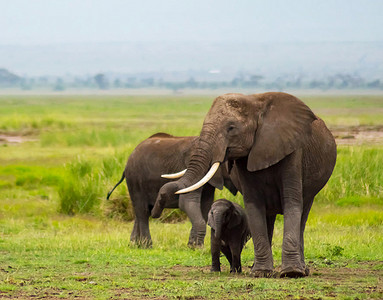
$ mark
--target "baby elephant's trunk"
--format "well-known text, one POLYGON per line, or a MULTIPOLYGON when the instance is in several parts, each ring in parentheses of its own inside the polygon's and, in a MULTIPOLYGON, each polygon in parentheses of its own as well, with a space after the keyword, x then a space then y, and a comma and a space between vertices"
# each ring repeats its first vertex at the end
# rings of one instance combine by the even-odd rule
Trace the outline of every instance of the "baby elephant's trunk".
POLYGON ((223 215, 221 214, 216 214, 215 212, 214 216, 214 220, 215 226, 214 231, 215 229, 215 237, 218 239, 222 238, 221 237, 222 229, 223 219, 223 215))

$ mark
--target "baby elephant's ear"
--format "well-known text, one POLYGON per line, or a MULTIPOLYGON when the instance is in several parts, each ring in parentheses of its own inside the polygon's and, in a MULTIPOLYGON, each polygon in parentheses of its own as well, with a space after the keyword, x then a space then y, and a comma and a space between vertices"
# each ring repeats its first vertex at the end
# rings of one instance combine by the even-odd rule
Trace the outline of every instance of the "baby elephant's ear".
POLYGON ((311 135, 311 124, 316 118, 313 112, 301 101, 292 95, 281 93, 267 93, 258 101, 262 102, 262 108, 258 120, 258 127, 255 135, 254 142, 249 154, 247 168, 250 171, 256 171, 264 169, 277 163, 285 157, 301 147, 306 143, 311 135))
POLYGON ((237 226, 241 223, 241 215, 237 209, 236 209, 234 205, 233 205, 231 209, 230 216, 229 220, 228 221, 227 228, 231 229, 237 226))
POLYGON ((215 223, 213 217, 212 211, 210 210, 208 214, 208 224, 211 228, 215 230, 215 223))

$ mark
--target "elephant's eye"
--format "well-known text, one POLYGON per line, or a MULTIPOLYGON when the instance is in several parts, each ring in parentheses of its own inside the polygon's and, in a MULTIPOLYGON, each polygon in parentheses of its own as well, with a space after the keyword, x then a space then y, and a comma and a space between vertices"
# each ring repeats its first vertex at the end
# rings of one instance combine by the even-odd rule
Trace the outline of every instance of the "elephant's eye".
POLYGON ((233 125, 229 125, 227 129, 228 132, 230 132, 234 130, 235 128, 235 126, 233 125))

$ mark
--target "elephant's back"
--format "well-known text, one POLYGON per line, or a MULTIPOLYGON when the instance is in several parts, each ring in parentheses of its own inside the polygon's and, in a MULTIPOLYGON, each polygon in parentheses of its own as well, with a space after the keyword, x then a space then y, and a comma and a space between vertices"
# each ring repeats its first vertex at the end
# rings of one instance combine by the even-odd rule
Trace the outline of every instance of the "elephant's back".
POLYGON ((162 174, 178 172, 186 168, 186 164, 190 156, 190 149, 196 137, 176 137, 163 133, 158 133, 145 140, 138 145, 130 155, 125 169, 125 173, 128 184, 140 185, 143 189, 149 185, 156 189, 158 189, 169 180, 161 178, 162 174))
POLYGON ((307 144, 303 148, 303 183, 304 193, 313 194, 310 196, 314 196, 322 189, 329 179, 335 166, 337 152, 335 140, 332 134, 323 121, 319 118, 312 122, 312 134, 307 144))

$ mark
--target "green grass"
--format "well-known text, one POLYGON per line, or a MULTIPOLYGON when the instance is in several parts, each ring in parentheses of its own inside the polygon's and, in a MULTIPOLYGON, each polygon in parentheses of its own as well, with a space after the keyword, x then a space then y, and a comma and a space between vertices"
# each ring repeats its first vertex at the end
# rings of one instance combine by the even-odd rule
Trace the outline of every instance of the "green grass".
POLYGON ((317 197, 317 201, 323 202, 334 203, 341 206, 348 205, 375 204, 383 205, 383 191, 382 187, 383 179, 383 174, 381 171, 381 163, 383 160, 383 146, 364 146, 344 146, 338 147, 338 155, 336 165, 331 179, 322 191, 317 197))
MULTIPOLYGON (((175 298, 180 299, 320 299, 363 299, 383 297, 383 234, 383 179, 381 169, 383 158, 383 145, 338 146, 338 160, 333 175, 314 203, 305 234, 306 258, 312 272, 312 276, 296 280, 251 278, 249 271, 254 256, 251 241, 242 252, 243 275, 231 276, 226 260, 222 257, 223 271, 220 275, 209 273, 210 257, 209 229, 203 249, 191 249, 186 246, 190 227, 184 216, 169 210, 167 222, 150 220, 153 249, 142 249, 129 243, 130 237, 133 213, 124 183, 113 193, 112 201, 105 203, 106 194, 120 178, 128 156, 139 142, 156 132, 163 131, 176 135, 198 135, 204 118, 212 102, 212 97, 191 96, 0 96, 0 134, 34 137, 35 141, 14 145, 0 145, 0 298, 5 297, 25 299, 40 298, 140 299, 144 298, 161 299, 175 298)), ((383 124, 383 98, 379 96, 304 96, 303 100, 332 128, 358 125, 379 126, 383 124)), ((276 224, 273 250, 276 268, 280 266, 283 225, 283 216, 278 216, 276 224)), ((233 196, 226 190, 216 192, 216 198, 224 197, 242 204, 242 196, 233 196)))
MULTIPOLYGON (((74 296, 103 298, 118 297, 118 293, 123 293, 128 297, 202 297, 217 299, 243 297, 285 298, 289 293, 296 297, 329 297, 328 287, 333 286, 333 292, 341 298, 348 296, 347 289, 354 288, 353 296, 361 296, 370 287, 380 285, 375 275, 383 273, 382 256, 383 239, 381 233, 381 227, 371 228, 364 226, 358 228, 359 235, 355 235, 355 227, 334 225, 323 222, 308 227, 306 234, 306 255, 313 273, 312 277, 296 280, 272 279, 253 279, 248 275, 253 256, 250 242, 241 255, 245 274, 238 276, 229 275, 227 262, 223 260, 224 268, 222 274, 210 274, 209 269, 210 259, 208 242, 204 249, 190 249, 186 246, 187 238, 184 233, 190 230, 190 223, 166 224, 152 222, 153 249, 141 249, 129 244, 129 235, 132 228, 131 223, 125 224, 119 222, 80 217, 61 217, 49 220, 33 220, 21 223, 10 220, 8 232, 2 235, 0 249, 2 253, 0 290, 10 295, 23 296, 47 293, 51 296, 58 295, 65 298, 74 296), (345 278, 339 278, 343 283, 337 287, 333 285, 328 277, 331 272, 346 272, 345 266, 351 273, 354 268, 362 272, 362 278, 349 275, 345 278), (364 265, 368 261, 377 261, 371 264, 375 270, 364 265)), ((280 249, 282 230, 282 222, 278 221, 276 227, 274 247, 275 264, 280 265, 280 249)))

